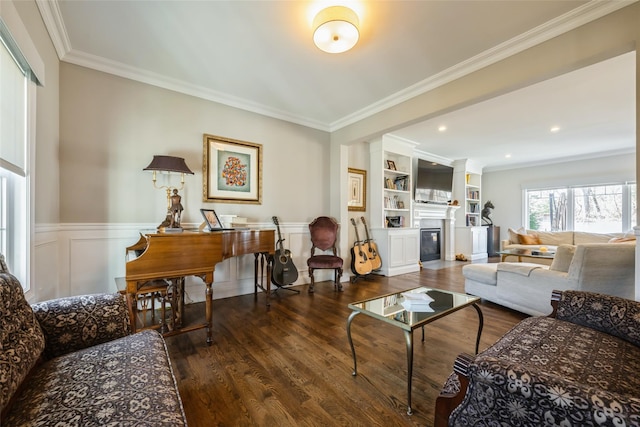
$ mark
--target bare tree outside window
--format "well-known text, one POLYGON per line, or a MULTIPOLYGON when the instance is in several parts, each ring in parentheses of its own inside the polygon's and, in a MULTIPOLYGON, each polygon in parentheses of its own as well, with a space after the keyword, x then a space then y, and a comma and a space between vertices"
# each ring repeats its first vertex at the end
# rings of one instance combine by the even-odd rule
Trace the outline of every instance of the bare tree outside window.
POLYGON ((580 187, 526 190, 526 197, 528 228, 543 231, 559 231, 570 230, 602 233, 627 232, 636 225, 637 210, 636 189, 636 183, 623 183, 580 187))

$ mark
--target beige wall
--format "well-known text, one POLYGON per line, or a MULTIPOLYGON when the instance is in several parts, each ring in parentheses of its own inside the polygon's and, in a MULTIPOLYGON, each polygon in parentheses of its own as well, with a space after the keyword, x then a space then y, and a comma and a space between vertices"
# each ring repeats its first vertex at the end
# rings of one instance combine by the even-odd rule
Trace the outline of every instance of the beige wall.
POLYGON ((186 177, 186 189, 182 191, 184 207, 183 222, 201 222, 199 207, 212 207, 222 214, 236 214, 257 222, 270 221, 273 215, 279 216, 282 222, 306 222, 328 211, 329 188, 326 182, 329 168, 329 137, 328 133, 274 119, 70 64, 62 63, 60 74, 61 97, 60 104, 60 132, 61 198, 60 219, 64 223, 160 223, 166 208, 166 194, 152 187, 151 173, 142 171, 156 154, 183 156, 195 175, 186 177), (204 133, 263 144, 263 201, 262 205, 210 203, 202 202, 202 141, 204 133))

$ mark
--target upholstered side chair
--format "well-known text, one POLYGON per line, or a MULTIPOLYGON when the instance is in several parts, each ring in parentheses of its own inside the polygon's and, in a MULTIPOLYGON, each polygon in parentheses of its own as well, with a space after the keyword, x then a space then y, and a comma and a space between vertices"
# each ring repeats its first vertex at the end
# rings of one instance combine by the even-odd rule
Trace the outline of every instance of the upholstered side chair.
POLYGON ((310 223, 309 227, 312 245, 310 256, 307 261, 308 269, 311 281, 308 293, 314 293, 314 271, 317 269, 334 269, 334 288, 342 292, 342 287, 340 280, 343 270, 343 259, 337 255, 337 251, 336 244, 338 236, 338 223, 332 218, 324 216, 320 216, 310 223))

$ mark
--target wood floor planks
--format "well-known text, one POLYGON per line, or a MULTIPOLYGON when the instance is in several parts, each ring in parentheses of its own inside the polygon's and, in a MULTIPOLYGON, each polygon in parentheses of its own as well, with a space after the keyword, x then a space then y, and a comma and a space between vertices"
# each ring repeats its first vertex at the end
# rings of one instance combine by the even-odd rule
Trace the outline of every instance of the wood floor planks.
MULTIPOLYGON (((390 278, 377 276, 351 284, 344 284, 344 292, 335 292, 331 282, 317 283, 314 294, 308 294, 306 286, 296 287, 303 292, 296 294, 280 290, 272 298, 271 308, 267 310, 264 304, 264 295, 249 295, 218 300, 213 303, 213 344, 208 348, 204 329, 166 338, 189 426, 428 426, 432 425, 435 401, 458 353, 474 351, 478 317, 474 308, 466 308, 428 325, 425 329, 425 343, 421 342, 420 331, 415 331, 412 406, 414 415, 406 415, 407 377, 405 341, 401 330, 361 314, 353 320, 352 335, 357 354, 358 376, 352 376, 353 361, 346 334, 346 322, 349 315, 348 303, 412 287, 423 286, 463 292, 462 263, 451 268, 428 270, 390 278)), ((525 316, 494 304, 482 302, 481 306, 485 322, 480 349, 488 347, 525 316)), ((188 305, 186 316, 204 318, 202 304, 188 305)))

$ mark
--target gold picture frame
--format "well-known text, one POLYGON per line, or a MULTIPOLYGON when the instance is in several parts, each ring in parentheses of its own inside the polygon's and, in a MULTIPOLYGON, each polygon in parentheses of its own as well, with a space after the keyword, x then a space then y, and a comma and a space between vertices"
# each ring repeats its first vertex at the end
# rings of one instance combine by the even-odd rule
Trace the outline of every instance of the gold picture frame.
POLYGON ((352 168, 348 168, 348 180, 349 192, 348 211, 366 211, 366 170, 352 168))
POLYGON ((204 134, 203 139, 203 202, 255 204, 262 204, 262 164, 263 160, 262 145, 213 135, 204 134))

